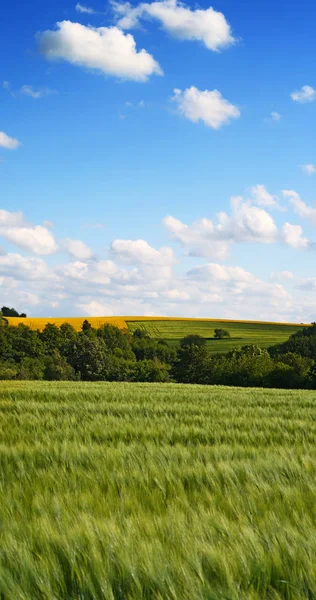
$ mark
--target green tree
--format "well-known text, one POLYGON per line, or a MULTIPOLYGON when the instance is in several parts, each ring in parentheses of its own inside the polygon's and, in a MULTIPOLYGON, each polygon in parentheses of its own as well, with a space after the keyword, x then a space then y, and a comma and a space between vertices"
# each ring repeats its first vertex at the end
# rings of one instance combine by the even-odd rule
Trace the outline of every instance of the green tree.
POLYGON ((169 380, 169 376, 170 366, 160 362, 158 359, 149 360, 145 359, 145 360, 138 361, 135 363, 134 374, 134 381, 149 382, 166 382, 169 380))
POLYGON ((193 345, 181 346, 180 347, 177 352, 177 357, 171 371, 172 376, 176 381, 184 383, 206 383, 209 366, 211 359, 208 351, 205 345, 200 346, 192 344, 193 345))
POLYGON ((197 334, 193 334, 186 336, 180 340, 180 347, 198 346, 202 346, 206 345, 206 339, 203 337, 197 334))
POLYGON ((80 374, 81 380, 90 381, 106 380, 106 368, 109 358, 103 340, 89 336, 84 334, 85 335, 78 336, 78 339, 74 347, 70 361, 77 374, 80 374))
POLYGON ((85 319, 82 324, 81 331, 86 335, 90 335, 90 336, 94 334, 94 330, 90 322, 86 319, 85 319))
POLYGON ((4 317, 15 317, 26 318, 26 314, 24 313, 19 314, 14 308, 11 308, 4 306, 1 309, 1 311, 4 317))
POLYGON ((51 323, 47 323, 44 329, 41 334, 41 339, 45 346, 45 351, 49 354, 53 353, 55 350, 59 350, 62 342, 62 335, 60 330, 55 324, 51 323))
POLYGON ((220 328, 216 328, 214 331, 214 339, 223 339, 228 338, 230 337, 230 333, 226 330, 220 328))
POLYGON ((65 381, 69 380, 72 381, 77 379, 76 374, 74 369, 60 353, 57 349, 54 349, 51 355, 45 359, 44 379, 52 381, 52 380, 65 381))

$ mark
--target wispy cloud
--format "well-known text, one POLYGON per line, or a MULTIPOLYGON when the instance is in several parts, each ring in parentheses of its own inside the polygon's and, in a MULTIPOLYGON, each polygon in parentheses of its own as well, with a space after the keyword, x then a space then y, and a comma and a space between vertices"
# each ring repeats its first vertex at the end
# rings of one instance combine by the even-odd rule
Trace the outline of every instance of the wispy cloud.
POLYGON ((75 8, 77 12, 79 12, 85 14, 95 14, 98 12, 91 8, 86 6, 79 3, 77 3, 75 8))
POLYGON ((20 90, 20 93, 24 95, 28 96, 34 99, 39 99, 43 97, 57 93, 56 91, 49 88, 42 88, 36 89, 32 87, 34 86, 28 85, 23 85, 20 90))
POLYGON ((316 173, 316 165, 310 163, 308 164, 301 165, 301 168, 304 173, 311 176, 312 175, 316 173))

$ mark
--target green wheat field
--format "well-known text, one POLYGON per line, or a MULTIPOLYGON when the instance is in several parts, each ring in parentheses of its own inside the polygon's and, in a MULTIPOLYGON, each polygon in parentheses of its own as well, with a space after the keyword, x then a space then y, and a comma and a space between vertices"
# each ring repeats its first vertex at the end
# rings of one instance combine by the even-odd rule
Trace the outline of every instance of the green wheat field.
POLYGON ((163 384, 95 383, 0 382, 0 529, 0 600, 190 600, 295 600, 316 599, 316 393, 312 391, 285 391, 163 384))
POLYGON ((304 327, 304 325, 294 324, 271 323, 238 321, 221 321, 185 320, 152 320, 128 321, 128 330, 133 331, 136 329, 143 329, 152 337, 166 340, 170 344, 175 346, 179 344, 180 339, 188 335, 199 335, 206 338, 208 347, 212 354, 225 353, 234 348, 238 348, 250 344, 256 344, 263 348, 267 348, 273 345, 285 341, 293 334, 304 327), (214 339, 214 328, 223 328, 229 332, 231 338, 219 340, 214 339))

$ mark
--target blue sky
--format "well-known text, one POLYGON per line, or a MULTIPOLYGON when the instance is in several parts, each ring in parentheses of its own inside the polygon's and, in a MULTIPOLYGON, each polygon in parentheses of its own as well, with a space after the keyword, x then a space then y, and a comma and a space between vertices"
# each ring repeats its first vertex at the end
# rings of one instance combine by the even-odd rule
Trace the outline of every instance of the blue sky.
POLYGON ((4 7, 0 45, 3 58, 0 87, 1 122, 0 127, 0 271, 1 301, 34 315, 153 314, 311 321, 315 319, 314 301, 316 288, 315 253, 316 202, 315 197, 316 166, 315 135, 316 93, 314 25, 316 8, 312 0, 303 0, 299 6, 285 2, 220 0, 214 3, 185 4, 165 0, 158 2, 106 5, 101 2, 12 2, 4 7))

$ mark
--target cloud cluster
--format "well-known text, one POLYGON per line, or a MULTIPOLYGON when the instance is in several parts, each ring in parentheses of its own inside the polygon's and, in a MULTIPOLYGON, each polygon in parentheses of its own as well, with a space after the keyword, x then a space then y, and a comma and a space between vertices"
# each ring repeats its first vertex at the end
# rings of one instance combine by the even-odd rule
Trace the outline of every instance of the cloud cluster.
POLYGON ((146 50, 137 50, 135 40, 131 34, 127 34, 117 27, 99 27, 85 26, 79 23, 68 21, 57 22, 56 30, 48 30, 38 34, 39 51, 49 60, 63 60, 75 65, 99 71, 104 74, 137 81, 145 81, 153 74, 163 74, 160 66, 146 50))
POLYGON ((163 0, 150 3, 141 3, 134 8, 129 2, 122 3, 114 2, 113 7, 118 19, 118 25, 124 29, 129 29, 137 27, 141 19, 153 19, 159 22, 166 31, 173 37, 183 40, 201 41, 209 50, 218 51, 235 43, 231 28, 224 15, 210 7, 206 9, 197 9, 193 10, 176 0, 163 0))
MULTIPOLYGON (((311 243, 304 235, 300 225, 286 222, 278 226, 268 210, 274 210, 279 200, 261 184, 249 188, 246 198, 232 197, 229 210, 218 213, 213 220, 201 219, 189 225, 171 216, 164 218, 164 225, 174 241, 180 243, 188 256, 195 257, 194 265, 181 264, 171 246, 153 247, 145 239, 114 239, 103 257, 99 257, 80 239, 56 239, 50 229, 51 224, 35 225, 28 223, 22 213, 0 210, 0 237, 10 245, 0 253, 0 282, 3 302, 7 302, 28 313, 49 314, 139 314, 207 316, 230 318, 257 318, 283 320, 308 320, 314 309, 309 297, 299 298, 300 291, 315 291, 315 278, 301 279, 291 271, 279 271, 272 273, 266 281, 240 266, 220 263, 228 259, 232 245, 251 243, 271 244, 280 243, 301 251, 311 247, 311 243), (20 249, 20 253, 11 249, 11 245, 20 249), (55 254, 55 258, 45 259, 55 254)), ((309 206, 292 190, 283 190, 282 195, 298 215, 316 225, 316 210, 309 206)))
POLYGON ((180 242, 189 255, 221 260, 225 260, 229 256, 232 243, 246 243, 253 242, 265 244, 283 243, 294 248, 306 248, 310 247, 310 241, 303 235, 303 231, 300 225, 295 225, 285 222, 282 227, 278 228, 272 216, 262 206, 271 209, 278 205, 276 197, 271 195, 263 185, 258 185, 250 188, 250 198, 245 200, 241 197, 231 197, 231 213, 223 211, 216 215, 215 220, 210 220, 205 218, 188 225, 172 216, 168 216, 162 221, 174 240, 180 242))

